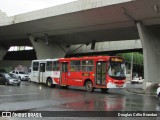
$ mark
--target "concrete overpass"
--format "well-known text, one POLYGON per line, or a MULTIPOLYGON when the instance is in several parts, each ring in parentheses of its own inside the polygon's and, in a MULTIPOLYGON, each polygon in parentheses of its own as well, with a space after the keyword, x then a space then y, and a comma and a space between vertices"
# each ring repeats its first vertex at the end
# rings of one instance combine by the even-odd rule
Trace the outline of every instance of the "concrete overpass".
POLYGON ((146 0, 82 0, 78 0, 80 1, 70 3, 63 5, 40 10, 1 19, 0 20, 0 38, 1 48, 3 48, 1 54, 4 53, 6 48, 11 45, 33 45, 38 59, 52 57, 63 57, 67 49, 64 45, 82 44, 96 40, 97 42, 108 41, 128 40, 133 39, 141 39, 143 50, 144 55, 145 75, 145 80, 153 82, 160 82, 160 45, 159 35, 160 29, 160 0, 148 0, 146 3, 146 0), (44 40, 44 34, 48 34, 49 41, 44 40), (49 42, 49 45, 45 44, 49 42))
POLYGON ((123 52, 138 51, 142 51, 142 47, 140 39, 136 39, 138 40, 127 40, 115 41, 99 42, 95 44, 95 46, 94 50, 91 50, 91 44, 87 46, 83 44, 72 45, 68 51, 68 54, 72 55, 81 54, 85 54, 89 53, 87 54, 96 53, 105 53, 103 52, 112 53, 123 52))

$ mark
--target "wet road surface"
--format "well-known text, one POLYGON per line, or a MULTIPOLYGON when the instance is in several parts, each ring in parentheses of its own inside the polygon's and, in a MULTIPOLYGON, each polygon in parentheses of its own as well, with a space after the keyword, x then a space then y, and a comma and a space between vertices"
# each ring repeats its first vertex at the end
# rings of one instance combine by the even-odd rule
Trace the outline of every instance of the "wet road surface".
MULTIPOLYGON (((34 111, 159 111, 160 109, 160 101, 155 96, 139 95, 129 93, 124 91, 124 89, 111 89, 110 88, 109 93, 101 93, 101 91, 97 89, 93 93, 89 93, 84 90, 84 88, 81 88, 69 87, 69 89, 63 89, 59 87, 53 88, 49 88, 44 85, 36 84, 37 83, 32 83, 25 81, 27 82, 22 82, 21 86, 10 86, 0 85, 0 111, 15 111, 19 110, 34 111)), ((138 87, 140 86, 139 84, 138 87)))

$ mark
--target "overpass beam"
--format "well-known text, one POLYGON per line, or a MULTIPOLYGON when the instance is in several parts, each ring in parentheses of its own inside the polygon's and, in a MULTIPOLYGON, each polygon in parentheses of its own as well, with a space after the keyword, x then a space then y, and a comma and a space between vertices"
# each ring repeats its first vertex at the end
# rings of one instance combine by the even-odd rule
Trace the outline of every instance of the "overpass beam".
MULTIPOLYGON (((65 56, 66 54, 65 52, 57 43, 53 42, 49 42, 48 46, 44 40, 37 39, 39 40, 35 40, 35 37, 34 37, 30 35, 29 38, 33 46, 36 53, 37 59, 47 59, 60 58, 65 56)), ((63 47, 64 49, 64 45, 60 45, 63 47)))
POLYGON ((155 34, 145 27, 142 23, 138 22, 139 23, 136 23, 138 31, 141 41, 143 49, 144 66, 144 71, 145 87, 144 86, 145 90, 147 88, 151 85, 153 85, 155 83, 160 83, 160 38, 158 38, 155 34))

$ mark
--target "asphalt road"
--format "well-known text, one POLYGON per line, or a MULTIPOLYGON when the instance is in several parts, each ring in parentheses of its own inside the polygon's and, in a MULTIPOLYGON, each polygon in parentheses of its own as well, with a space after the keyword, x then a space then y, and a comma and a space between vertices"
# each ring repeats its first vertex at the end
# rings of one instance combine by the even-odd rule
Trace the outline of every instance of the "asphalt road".
MULTIPOLYGON (((125 89, 111 89, 110 88, 109 93, 101 93, 101 91, 97 89, 93 93, 89 93, 84 90, 84 88, 80 88, 70 87, 67 89, 63 89, 59 87, 53 88, 49 88, 44 85, 42 85, 25 81, 26 82, 22 82, 21 86, 10 86, 0 85, 0 111, 159 111, 160 109, 160 103, 159 99, 154 96, 140 95, 133 94, 129 92, 125 92, 125 89)), ((142 86, 143 85, 133 85, 127 84, 127 88, 133 87, 138 88, 142 86)))

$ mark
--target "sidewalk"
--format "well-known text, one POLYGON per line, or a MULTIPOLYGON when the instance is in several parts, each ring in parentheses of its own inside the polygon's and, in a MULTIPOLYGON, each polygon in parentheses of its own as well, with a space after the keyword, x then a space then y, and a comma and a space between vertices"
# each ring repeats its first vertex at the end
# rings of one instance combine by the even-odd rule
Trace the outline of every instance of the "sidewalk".
POLYGON ((156 96, 156 92, 152 92, 146 91, 141 88, 126 88, 125 92, 126 91, 132 93, 141 95, 145 95, 156 96))
MULTIPOLYGON (((148 95, 153 96, 157 96, 157 93, 156 93, 158 86, 159 83, 153 83, 155 82, 151 83, 152 82, 147 82, 146 81, 145 86, 144 86, 143 82, 141 82, 137 84, 131 84, 131 81, 127 81, 127 83, 125 91, 128 92, 135 94, 148 95)), ((144 81, 143 78, 142 81, 144 81)))

